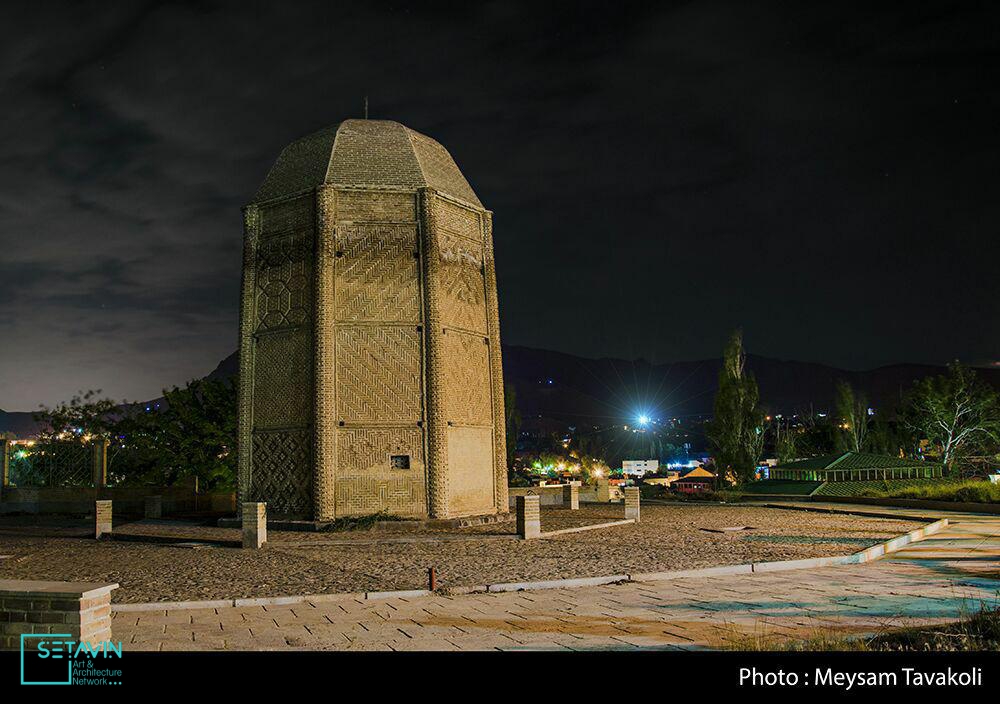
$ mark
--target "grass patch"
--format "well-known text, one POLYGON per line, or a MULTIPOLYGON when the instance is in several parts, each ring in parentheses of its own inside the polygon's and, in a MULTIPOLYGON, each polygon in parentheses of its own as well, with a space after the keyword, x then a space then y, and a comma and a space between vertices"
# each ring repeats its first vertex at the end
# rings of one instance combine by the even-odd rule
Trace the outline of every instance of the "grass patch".
POLYGON ((938 625, 886 630, 867 637, 840 634, 834 631, 817 630, 813 636, 801 639, 786 639, 764 632, 745 633, 734 630, 727 638, 726 649, 751 652, 766 651, 804 651, 909 652, 944 651, 955 652, 1000 650, 1000 607, 983 605, 977 612, 965 615, 953 623, 938 625))
POLYGON ((378 522, 387 521, 405 521, 409 519, 392 514, 385 511, 381 511, 376 513, 359 516, 338 518, 323 527, 322 532, 341 532, 361 530, 372 530, 378 522))
POLYGON ((992 503, 1000 503, 1000 485, 984 480, 949 480, 929 480, 902 486, 879 486, 880 482, 871 482, 874 486, 863 488, 858 496, 919 499, 927 500, 957 502, 992 503))

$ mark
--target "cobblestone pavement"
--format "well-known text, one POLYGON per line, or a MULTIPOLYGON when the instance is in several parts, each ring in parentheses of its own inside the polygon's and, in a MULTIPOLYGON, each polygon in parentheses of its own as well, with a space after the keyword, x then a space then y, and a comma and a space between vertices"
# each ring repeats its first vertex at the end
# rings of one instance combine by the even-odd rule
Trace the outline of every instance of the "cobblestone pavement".
POLYGON ((888 627, 925 624, 951 620, 983 603, 996 604, 1000 590, 1000 518, 951 513, 951 527, 884 560, 863 565, 535 591, 364 600, 353 597, 295 605, 114 613, 113 634, 131 650, 249 649, 406 650, 632 649, 641 648, 686 649, 723 646, 742 632, 766 633, 777 636, 808 637, 822 628, 853 632, 873 632, 888 627))

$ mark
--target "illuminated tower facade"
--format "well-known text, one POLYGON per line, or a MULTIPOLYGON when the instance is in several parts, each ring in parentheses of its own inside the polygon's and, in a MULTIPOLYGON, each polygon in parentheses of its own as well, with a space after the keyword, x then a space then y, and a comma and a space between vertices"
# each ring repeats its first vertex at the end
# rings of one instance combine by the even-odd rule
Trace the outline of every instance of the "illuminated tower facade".
POLYGON ((239 445, 239 490, 242 501, 267 501, 269 515, 320 521, 381 511, 408 517, 450 518, 507 512, 502 370, 491 218, 447 151, 432 139, 391 121, 349 120, 291 143, 282 152, 244 213, 245 229, 240 338, 239 445))

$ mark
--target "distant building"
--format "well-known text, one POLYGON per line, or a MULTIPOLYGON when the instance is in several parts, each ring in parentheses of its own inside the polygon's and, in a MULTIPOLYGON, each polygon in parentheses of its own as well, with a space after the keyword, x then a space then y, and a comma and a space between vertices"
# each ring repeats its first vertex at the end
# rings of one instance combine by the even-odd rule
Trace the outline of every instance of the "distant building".
POLYGON ((679 471, 670 470, 659 476, 643 478, 643 484, 654 485, 669 486, 681 476, 679 471))
POLYGON ((624 460, 622 464, 622 471, 625 476, 641 477, 648 473, 656 473, 659 469, 659 459, 653 459, 651 460, 624 460))
POLYGON ((675 480, 670 485, 671 489, 683 493, 699 493, 710 490, 715 483, 716 475, 700 467, 692 470, 675 480))
POLYGON ((827 481, 831 482, 931 478, 942 477, 942 466, 921 461, 868 453, 844 452, 779 464, 771 468, 769 474, 770 479, 805 481, 827 481))

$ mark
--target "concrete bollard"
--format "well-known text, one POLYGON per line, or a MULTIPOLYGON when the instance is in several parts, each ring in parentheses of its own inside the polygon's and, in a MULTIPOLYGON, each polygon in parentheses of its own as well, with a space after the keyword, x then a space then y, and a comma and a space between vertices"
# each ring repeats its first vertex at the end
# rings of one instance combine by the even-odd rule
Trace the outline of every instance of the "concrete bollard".
POLYGON ((604 478, 597 480, 597 501, 600 503, 609 503, 611 499, 610 492, 610 484, 608 480, 604 478))
POLYGON ((95 503, 95 539, 101 539, 103 535, 112 533, 112 500, 97 500, 95 503))
POLYGON ((570 484, 563 487, 563 505, 568 507, 571 510, 579 510, 579 485, 575 484, 570 484))
POLYGON ((540 537, 541 533, 540 510, 540 500, 538 495, 516 496, 516 516, 518 536, 522 539, 532 539, 540 537))
POLYGON ((158 519, 162 517, 162 496, 145 496, 144 516, 148 519, 158 519))
POLYGON ((636 523, 640 522, 640 491, 638 487, 624 487, 625 519, 633 519, 636 523))
POLYGON ((242 548, 260 549, 266 542, 267 534, 266 503, 247 502, 242 504, 242 548))

